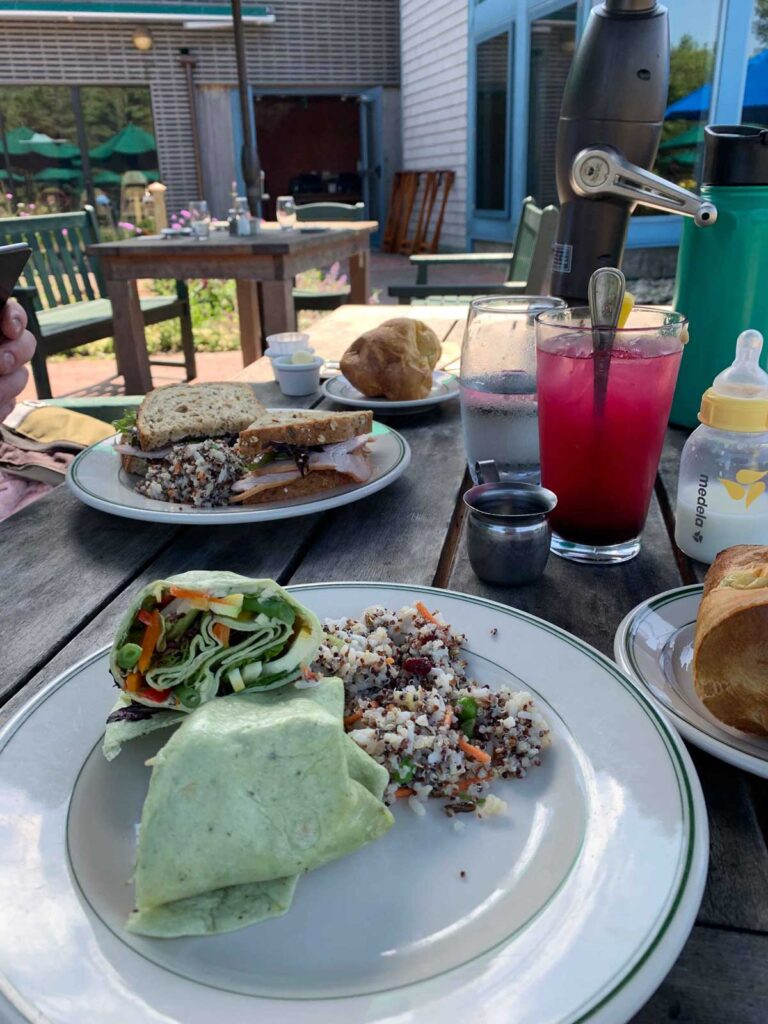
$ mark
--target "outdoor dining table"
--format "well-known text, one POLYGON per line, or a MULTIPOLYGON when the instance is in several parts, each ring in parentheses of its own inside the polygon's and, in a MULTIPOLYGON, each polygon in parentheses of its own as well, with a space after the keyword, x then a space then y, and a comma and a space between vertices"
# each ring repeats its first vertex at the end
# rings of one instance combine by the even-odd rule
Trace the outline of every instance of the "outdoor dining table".
POLYGON ((296 329, 292 281, 299 272, 347 259, 349 268, 350 298, 353 303, 366 303, 370 296, 370 235, 379 227, 376 221, 349 222, 303 222, 298 230, 280 230, 278 225, 266 224, 254 235, 239 238, 224 231, 212 231, 209 238, 144 236, 90 246, 87 252, 98 257, 113 312, 116 356, 128 394, 143 394, 153 388, 137 285, 140 279, 235 279, 242 351, 244 364, 252 363, 262 352, 262 336, 296 329))
MULTIPOLYGON (((151 580, 190 569, 227 569, 288 584, 324 581, 388 581, 435 586, 494 599, 533 614, 574 633, 610 657, 616 628, 625 614, 639 602, 665 590, 701 580, 705 568, 683 557, 673 543, 673 507, 683 431, 669 430, 639 557, 620 566, 588 567, 552 557, 540 582, 515 588, 485 585, 473 574, 467 558, 462 493, 468 485, 458 402, 453 401, 424 413, 390 420, 412 446, 411 468, 390 487, 359 503, 307 517, 263 524, 220 527, 185 527, 137 522, 113 517, 82 505, 62 486, 0 525, 0 586, 3 597, 3 671, 0 677, 0 724, 50 680, 111 640, 130 593, 151 580)), ((658 990, 633 1019, 633 1024, 764 1024, 768 1016, 768 783, 689 747, 708 803, 711 840, 709 875, 697 922, 678 960, 658 990)), ((241 375, 264 380, 254 385, 259 398, 269 406, 329 407, 319 395, 286 400, 269 379, 268 361, 264 358, 241 375)), ((446 308, 420 310, 453 353, 462 328, 463 311, 446 308)), ((353 306, 334 314, 336 329, 321 327, 337 347, 339 321, 355 322, 353 306)), ((360 315, 368 324, 392 312, 383 309, 360 315)), ((319 324, 312 341, 323 348, 319 324)))

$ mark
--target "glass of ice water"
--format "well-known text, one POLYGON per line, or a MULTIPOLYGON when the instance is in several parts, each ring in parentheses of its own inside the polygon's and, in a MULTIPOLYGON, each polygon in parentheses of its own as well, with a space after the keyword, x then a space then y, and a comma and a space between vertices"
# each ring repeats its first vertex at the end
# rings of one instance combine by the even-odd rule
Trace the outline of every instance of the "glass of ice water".
POLYGON ((495 460, 501 479, 538 483, 540 474, 535 358, 535 318, 538 313, 566 306, 565 301, 551 296, 521 296, 477 297, 470 305, 462 347, 460 377, 461 412, 465 449, 471 475, 476 484, 475 462, 495 460))
POLYGON ((190 203, 190 227, 194 238, 201 239, 208 239, 210 232, 210 215, 207 202, 204 199, 199 201, 194 201, 190 203))
POLYGON ((276 218, 282 230, 287 230, 295 227, 297 219, 296 205, 293 196, 278 196, 276 203, 276 218))

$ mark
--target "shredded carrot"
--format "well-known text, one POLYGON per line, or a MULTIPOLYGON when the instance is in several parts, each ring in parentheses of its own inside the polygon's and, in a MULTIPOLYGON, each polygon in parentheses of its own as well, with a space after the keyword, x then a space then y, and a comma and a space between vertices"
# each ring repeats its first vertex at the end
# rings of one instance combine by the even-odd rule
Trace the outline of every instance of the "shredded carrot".
POLYGON ((147 624, 141 646, 141 653, 137 665, 138 671, 142 673, 146 672, 149 667, 159 639, 162 631, 162 619, 159 611, 155 609, 150 613, 150 622, 147 624))
POLYGON ((220 644, 224 647, 228 647, 230 643, 230 639, 231 627, 223 623, 216 622, 212 627, 212 632, 220 644))
POLYGON ((409 797, 415 794, 415 792, 412 788, 408 787, 399 787, 395 792, 395 798, 402 798, 409 797))
POLYGON ((190 600, 200 600, 202 599, 207 601, 213 599, 212 596, 202 592, 172 585, 169 589, 170 594, 176 598, 190 600))
POLYGON ((490 755, 478 747, 471 744, 461 735, 459 738, 459 747, 467 756, 484 764, 489 764, 491 760, 490 755))
POLYGON ((447 727, 451 724, 453 717, 453 708, 449 705, 446 710, 443 720, 443 725, 447 727))
POLYGON ((305 680, 314 681, 318 679, 318 675, 311 670, 306 665, 301 667, 302 675, 305 680))
POLYGON ((421 601, 415 603, 415 607, 426 620, 436 625, 441 625, 435 617, 421 601))
POLYGON ((464 778, 456 784, 455 789, 460 793, 464 792, 473 785, 482 783, 489 780, 491 776, 487 774, 479 774, 479 775, 464 778))
POLYGON ((362 712, 359 710, 343 718, 345 729, 350 727, 362 718, 362 712))
POLYGON ((137 692, 141 687, 143 683, 143 675, 139 672, 129 672, 125 681, 125 690, 129 692, 137 692))
POLYGON ((394 664, 394 660, 396 660, 392 657, 387 657, 385 660, 388 665, 394 664))

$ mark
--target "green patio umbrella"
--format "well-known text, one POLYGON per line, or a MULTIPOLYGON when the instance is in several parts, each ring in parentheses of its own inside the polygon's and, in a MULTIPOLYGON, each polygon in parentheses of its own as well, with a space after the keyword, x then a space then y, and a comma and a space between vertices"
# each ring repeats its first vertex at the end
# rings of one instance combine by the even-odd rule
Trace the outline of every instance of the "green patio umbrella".
POLYGON ((82 181, 82 171, 74 168, 60 167, 47 167, 33 174, 34 180, 39 183, 52 183, 56 184, 73 183, 82 181))
POLYGON ((30 138, 35 134, 33 130, 24 125, 22 125, 6 132, 4 141, 4 145, 11 157, 18 155, 23 152, 19 145, 30 138))
MULTIPOLYGON (((25 180, 23 175, 11 171, 11 180, 14 182, 20 183, 25 180)), ((4 169, 0 169, 0 181, 7 182, 9 176, 7 171, 4 169)))
POLYGON ((105 169, 97 171, 93 174, 93 185, 100 187, 120 187, 121 183, 121 176, 119 173, 105 169))
POLYGON ((692 129, 670 138, 661 143, 659 147, 659 151, 667 151, 679 148, 689 148, 694 147, 703 142, 704 138, 704 125, 697 125, 692 129))
POLYGON ((70 165, 74 159, 80 155, 79 148, 68 141, 63 139, 54 139, 44 133, 35 133, 26 139, 19 140, 18 146, 19 152, 13 156, 12 161, 13 165, 31 171, 41 171, 56 165, 60 167, 70 165))
POLYGON ((141 170, 155 169, 158 165, 155 136, 130 122, 106 142, 88 151, 91 161, 99 167, 114 171, 141 170))

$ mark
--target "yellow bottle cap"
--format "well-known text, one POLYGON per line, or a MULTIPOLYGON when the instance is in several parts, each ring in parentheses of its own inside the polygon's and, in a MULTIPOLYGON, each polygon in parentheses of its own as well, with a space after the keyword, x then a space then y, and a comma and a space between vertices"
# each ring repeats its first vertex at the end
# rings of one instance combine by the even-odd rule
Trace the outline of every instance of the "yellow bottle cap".
POLYGON ((705 425, 724 430, 738 432, 757 432, 768 431, 768 374, 759 367, 759 358, 763 342, 762 334, 754 330, 746 330, 739 335, 736 346, 736 357, 733 364, 717 376, 712 386, 703 395, 698 419, 705 425))
POLYGON ((738 432, 753 432, 768 431, 768 399, 746 399, 727 396, 720 394, 713 388, 709 388, 703 395, 698 417, 701 423, 723 430, 738 432))

